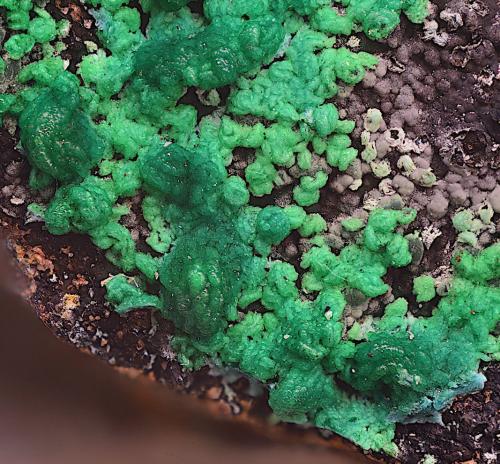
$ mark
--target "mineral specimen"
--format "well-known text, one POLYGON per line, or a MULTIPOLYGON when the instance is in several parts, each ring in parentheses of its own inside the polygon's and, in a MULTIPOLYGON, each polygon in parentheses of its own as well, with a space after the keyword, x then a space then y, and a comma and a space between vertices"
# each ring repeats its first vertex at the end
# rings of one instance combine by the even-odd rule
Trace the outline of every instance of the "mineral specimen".
MULTIPOLYGON (((75 77, 58 56, 63 27, 30 1, 0 0, 12 35, 3 46, 6 53, 0 72, 42 44, 43 59, 24 66, 16 77, 21 90, 0 95, 0 114, 18 117, 22 147, 32 166, 31 187, 35 190, 57 187, 54 196, 43 208, 36 204, 50 234, 85 233, 122 272, 106 283, 108 299, 120 314, 138 308, 153 308, 176 325, 172 345, 185 368, 197 369, 210 361, 235 368, 268 385, 270 406, 280 420, 311 424, 337 432, 365 448, 398 454, 393 439, 396 422, 440 421, 440 412, 456 395, 482 388, 484 376, 478 373, 479 363, 499 357, 498 340, 493 334, 500 317, 500 244, 472 253, 460 250, 453 257, 454 276, 431 316, 412 316, 412 307, 404 297, 385 301, 381 314, 347 325, 348 311, 391 292, 384 278, 389 270, 418 263, 418 234, 405 235, 405 228, 415 220, 416 210, 403 207, 401 196, 388 205, 366 200, 368 214, 333 219, 316 208, 328 183, 335 177, 337 191, 360 188, 366 166, 380 179, 391 175, 391 163, 382 159, 392 146, 403 154, 396 163, 402 174, 380 183, 378 189, 407 196, 417 185, 432 188, 437 178, 424 159, 414 159, 407 153, 420 147, 406 144, 403 130, 377 133, 385 123, 380 110, 371 107, 363 118, 361 140, 365 147, 360 160, 352 142, 355 124, 331 102, 379 69, 376 56, 336 46, 337 38, 362 30, 372 41, 387 37, 399 24, 401 12, 412 22, 423 22, 427 13, 427 0, 344 0, 340 1, 312 0, 249 1, 205 0, 203 17, 191 11, 186 0, 142 0, 142 8, 150 15, 147 31, 143 35, 139 12, 122 0, 91 0, 101 43, 82 58, 75 77), (131 213, 129 199, 138 199, 149 232, 143 250, 123 218, 131 213), (301 237, 302 248, 295 265, 276 251, 293 233, 301 237), (183 97, 194 86, 200 105, 187 105, 183 97), (286 200, 272 195, 283 185, 290 187, 286 200), (147 293, 150 282, 160 283, 158 294, 147 293), (218 108, 202 117, 201 105, 218 108), (220 104, 225 86, 230 86, 227 102, 220 104)), ((465 209, 452 218, 463 242, 473 246, 493 215, 479 212, 481 220, 465 209)), ((416 276, 412 285, 418 304, 435 299, 437 285, 432 275, 416 276)), ((442 218, 442 203, 433 198, 428 208, 442 218)), ((397 102, 402 108, 412 99, 411 88, 397 102)))

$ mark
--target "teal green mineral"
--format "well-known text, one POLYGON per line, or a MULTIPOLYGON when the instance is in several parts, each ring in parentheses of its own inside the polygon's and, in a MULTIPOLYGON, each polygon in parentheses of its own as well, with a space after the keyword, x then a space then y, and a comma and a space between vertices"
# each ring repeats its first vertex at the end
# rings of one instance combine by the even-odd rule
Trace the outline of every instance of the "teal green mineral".
POLYGON ((69 76, 64 75, 57 79, 50 88, 46 89, 33 101, 29 103, 18 120, 21 131, 21 142, 33 167, 54 179, 64 183, 83 180, 97 164, 103 155, 104 147, 104 142, 99 136, 94 125, 89 117, 81 108, 81 102, 78 90, 78 81, 69 76))
POLYGON ((71 231, 84 232, 89 232, 98 227, 107 224, 112 216, 113 196, 109 193, 106 187, 106 181, 95 177, 89 176, 81 183, 59 188, 47 209, 45 213, 45 220, 47 228, 52 234, 60 235, 65 234, 71 231))
POLYGON ((234 83, 240 74, 256 69, 274 56, 284 39, 284 29, 274 16, 267 15, 246 21, 234 19, 230 21, 224 18, 217 18, 205 29, 195 35, 180 39, 174 37, 153 39, 145 42, 134 56, 134 67, 138 86, 144 85, 159 91, 167 103, 173 104, 178 100, 187 86, 195 86, 204 89, 211 89, 234 83))
POLYGON ((188 3, 188 0, 152 0, 152 3, 159 8, 169 12, 177 11, 188 3))
POLYGON ((441 300, 433 315, 429 318, 412 319, 401 317, 400 322, 390 330, 376 329, 367 336, 367 341, 360 344, 352 361, 351 368, 346 370, 346 380, 358 390, 379 401, 387 401, 393 417, 399 420, 415 420, 421 418, 431 419, 439 416, 437 412, 457 394, 475 390, 481 387, 485 377, 477 373, 479 361, 498 355, 497 341, 489 335, 500 319, 500 288, 487 285, 488 281, 500 276, 500 245, 493 245, 471 260, 470 266, 479 266, 487 256, 494 259, 492 276, 484 275, 482 282, 476 283, 463 279, 463 271, 457 268, 457 276, 447 296, 441 300), (373 362, 366 362, 367 357, 373 362))
POLYGON ((236 320, 236 307, 238 296, 242 286, 245 262, 251 257, 250 249, 240 244, 233 232, 224 229, 225 225, 217 226, 202 226, 178 239, 172 251, 164 258, 160 271, 160 280, 164 288, 163 293, 165 305, 164 314, 175 322, 177 327, 197 340, 210 338, 218 334, 226 328, 229 320, 236 320))

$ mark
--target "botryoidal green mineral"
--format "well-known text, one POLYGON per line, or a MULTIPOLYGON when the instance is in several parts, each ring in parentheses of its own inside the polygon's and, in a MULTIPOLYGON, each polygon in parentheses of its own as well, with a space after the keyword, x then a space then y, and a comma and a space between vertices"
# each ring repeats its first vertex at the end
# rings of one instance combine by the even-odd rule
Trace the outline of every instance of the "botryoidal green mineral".
POLYGON ((90 169, 96 166, 103 154, 104 143, 100 138, 93 123, 87 114, 80 109, 81 102, 78 90, 77 80, 62 74, 54 83, 52 87, 45 90, 34 100, 25 107, 19 119, 19 125, 21 132, 21 141, 27 153, 32 166, 42 174, 60 182, 67 183, 80 181, 90 174, 90 169))
MULTIPOLYGON (((403 231, 417 216, 413 209, 374 209, 366 220, 356 217, 341 220, 341 227, 351 240, 339 251, 334 251, 325 234, 329 225, 319 213, 308 213, 307 209, 318 202, 329 173, 316 161, 323 156, 326 164, 344 172, 358 155, 349 138, 355 122, 341 118, 333 102, 340 84, 356 85, 377 62, 376 56, 335 46, 336 36, 362 31, 373 41, 389 35, 399 23, 401 12, 414 22, 422 22, 427 14, 427 0, 343 0, 332 3, 328 0, 204 0, 204 16, 192 13, 185 0, 142 0, 142 9, 150 15, 146 35, 141 30, 141 15, 124 0, 90 0, 101 45, 87 43, 88 51, 73 75, 59 55, 66 24, 58 23, 29 0, 0 0, 0 9, 12 34, 3 47, 2 73, 9 71, 37 46, 44 58, 22 66, 17 76, 18 92, 0 94, 0 115, 18 117, 22 147, 32 167, 30 186, 35 190, 57 187, 48 205, 31 205, 44 218, 47 231, 57 235, 75 232, 87 235, 122 272, 107 282, 107 299, 120 314, 139 308, 153 308, 176 325, 172 344, 182 365, 193 370, 209 363, 233 367, 267 385, 272 412, 281 420, 314 425, 337 432, 365 448, 398 454, 393 440, 396 422, 440 421, 440 411, 458 395, 482 388, 485 378, 478 371, 480 362, 499 358, 498 338, 493 335, 500 316, 500 243, 478 252, 458 251, 453 259, 454 277, 430 317, 414 317, 408 301, 401 297, 386 306, 383 315, 345 327, 344 312, 352 298, 363 301, 386 294, 390 289, 383 278, 389 269, 407 266, 414 261, 409 237, 403 231), (283 183, 278 170, 292 168, 301 174, 288 206, 251 207, 251 198, 270 194, 283 183), (128 198, 141 200, 141 213, 149 228, 149 252, 139 251, 125 217, 130 213, 128 198), (276 257, 271 251, 294 231, 309 242, 296 267, 276 257), (188 87, 194 87, 203 102, 215 107, 221 102, 220 87, 231 86, 226 106, 203 118, 193 106, 180 102, 188 87), (242 176, 228 174, 234 151, 241 147, 252 153, 242 176), (162 291, 149 295, 145 289, 156 280, 162 291), (348 383, 350 392, 339 386, 348 383)), ((418 304, 434 300, 437 286, 431 275, 414 276, 413 291, 418 304)), ((366 130, 379 122, 375 109, 366 130)), ((453 223, 459 230, 465 213, 453 223)))

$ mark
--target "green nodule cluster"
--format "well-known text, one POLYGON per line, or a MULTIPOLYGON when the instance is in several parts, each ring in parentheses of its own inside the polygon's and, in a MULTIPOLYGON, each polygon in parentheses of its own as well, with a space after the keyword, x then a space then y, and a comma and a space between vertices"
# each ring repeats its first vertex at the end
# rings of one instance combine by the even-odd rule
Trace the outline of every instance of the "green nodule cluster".
POLYGON ((13 60, 19 60, 32 51, 36 44, 46 44, 56 38, 59 29, 65 26, 63 22, 58 24, 45 10, 35 6, 32 0, 0 0, 0 8, 4 8, 7 26, 14 32, 10 37, 2 46, 8 54, 9 58, 13 60))
POLYGON ((273 15, 267 15, 246 21, 226 18, 217 19, 196 35, 178 39, 171 37, 165 39, 159 38, 146 41, 140 46, 134 56, 134 72, 141 83, 136 85, 156 87, 164 94, 169 94, 173 103, 177 101, 186 86, 195 86, 206 90, 224 86, 235 82, 239 75, 255 69, 273 57, 284 39, 284 31, 282 26, 273 15))
POLYGON ((221 333, 227 326, 229 321, 237 320, 237 300, 243 284, 245 269, 252 256, 250 248, 241 244, 234 230, 224 230, 225 224, 215 227, 211 224, 198 226, 194 231, 179 238, 172 251, 163 260, 160 270, 160 281, 163 285, 164 307, 165 315, 174 322, 179 329, 196 340, 207 341, 221 333))
MULTIPOLYGON (((234 367, 267 385, 272 412, 281 420, 311 424, 337 432, 365 448, 397 454, 393 441, 396 422, 440 420, 440 412, 456 395, 481 388, 485 377, 478 373, 479 362, 499 358, 498 338, 493 335, 500 314, 500 245, 493 245, 475 255, 463 251, 454 257, 455 276, 430 317, 413 317, 408 301, 401 297, 386 305, 383 314, 346 326, 345 315, 348 306, 385 295, 390 289, 384 278, 389 269, 405 267, 414 261, 410 235, 403 231, 417 216, 413 209, 374 209, 367 218, 344 218, 338 225, 350 241, 338 251, 329 239, 328 230, 333 224, 309 207, 317 204, 334 168, 345 172, 359 154, 350 141, 355 122, 342 118, 333 102, 340 85, 355 86, 377 62, 376 56, 335 46, 336 36, 361 30, 374 41, 386 36, 399 24, 401 12, 414 22, 422 22, 427 13, 427 0, 345 0, 334 2, 323 0, 205 0, 203 17, 190 11, 185 0, 141 0, 142 9, 150 15, 146 34, 142 34, 140 13, 123 0, 91 0, 101 45, 87 44, 89 52, 78 65, 77 77, 69 72, 60 56, 62 27, 29 0, 0 0, 0 9, 13 33, 5 45, 4 69, 14 69, 13 63, 42 43, 43 58, 22 67, 17 76, 19 92, 0 94, 0 114, 18 117, 22 147, 32 167, 30 183, 34 190, 58 187, 48 205, 35 205, 51 234, 85 233, 123 273, 106 282, 107 299, 121 315, 136 308, 153 308, 176 325, 172 344, 181 365, 194 370, 208 363, 234 367), (289 204, 258 207, 250 198, 270 195, 283 183, 286 169, 297 173, 289 204), (140 252, 126 217, 133 199, 150 231, 140 252), (295 264, 280 258, 279 247, 293 234, 298 234, 306 244, 295 264), (179 101, 192 86, 202 104, 215 110, 202 118, 197 107, 179 101), (229 170, 235 154, 246 156, 242 168, 229 170), (159 294, 147 293, 150 282, 159 282, 159 294), (221 104, 223 86, 230 86, 227 103, 221 104)), ((413 289, 418 304, 435 299, 437 285, 430 274, 414 278, 413 289)), ((455 228, 466 232, 475 228, 466 211, 453 219, 455 228)), ((381 115, 375 109, 367 126, 380 126, 381 115)))
POLYGON ((28 104, 20 116, 19 123, 21 131, 21 141, 27 152, 30 162, 41 174, 65 183, 81 181, 90 174, 90 169, 96 166, 103 154, 104 148, 104 143, 100 138, 88 114, 82 111, 77 81, 63 74, 53 84, 50 88, 44 91, 34 100, 28 104))

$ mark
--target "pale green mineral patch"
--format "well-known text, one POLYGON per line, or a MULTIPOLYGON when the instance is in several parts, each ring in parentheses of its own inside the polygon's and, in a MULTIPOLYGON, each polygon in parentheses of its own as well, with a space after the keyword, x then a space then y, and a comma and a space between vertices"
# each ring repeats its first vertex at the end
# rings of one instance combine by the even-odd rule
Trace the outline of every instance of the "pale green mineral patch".
POLYGON ((427 275, 423 275, 418 277, 414 278, 413 283, 413 292, 416 296, 417 302, 427 302, 431 300, 435 297, 436 293, 434 280, 431 276, 427 275))

